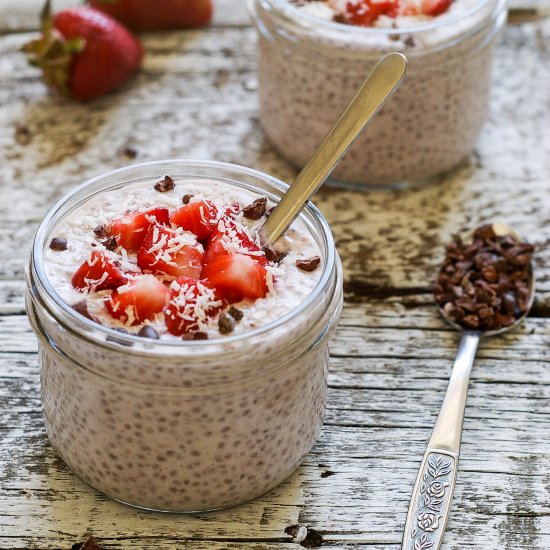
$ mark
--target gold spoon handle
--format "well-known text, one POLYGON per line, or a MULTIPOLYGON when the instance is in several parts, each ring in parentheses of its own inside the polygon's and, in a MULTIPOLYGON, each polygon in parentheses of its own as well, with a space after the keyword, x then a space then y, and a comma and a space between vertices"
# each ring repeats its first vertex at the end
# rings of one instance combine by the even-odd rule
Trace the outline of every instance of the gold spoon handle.
POLYGON ((302 209, 306 201, 310 198, 326 179, 349 147, 396 89, 406 74, 407 59, 401 54, 394 52, 383 57, 375 66, 344 112, 325 138, 320 146, 296 178, 259 231, 260 237, 264 244, 273 244, 286 230, 302 209))

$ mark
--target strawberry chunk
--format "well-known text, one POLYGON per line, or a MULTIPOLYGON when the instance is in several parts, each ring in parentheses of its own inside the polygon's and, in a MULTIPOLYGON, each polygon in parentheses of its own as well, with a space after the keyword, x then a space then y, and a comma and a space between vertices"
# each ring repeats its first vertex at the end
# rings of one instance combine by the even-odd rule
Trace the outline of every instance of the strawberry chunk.
POLYGON ((382 15, 394 18, 399 14, 400 4, 400 0, 361 0, 357 1, 351 1, 346 4, 346 17, 351 24, 359 26, 372 26, 375 21, 382 15))
POLYGON ((107 255, 99 251, 92 251, 90 258, 81 265, 73 276, 71 282, 75 289, 83 291, 85 290, 90 292, 111 289, 115 289, 126 282, 126 277, 114 263, 109 259, 107 255))
POLYGON ((422 0, 421 10, 422 14, 432 16, 434 17, 440 15, 448 10, 454 0, 422 0))
POLYGON ((213 258, 203 269, 201 277, 209 282, 228 302, 233 303, 245 298, 256 299, 265 297, 268 291, 266 279, 267 273, 265 267, 247 255, 239 254, 223 255, 213 258))
POLYGON ((214 258, 218 256, 230 254, 243 254, 253 257, 256 261, 262 265, 267 265, 268 262, 263 251, 249 236, 244 228, 237 225, 233 220, 223 218, 209 238, 205 246, 205 252, 204 263, 207 264, 214 258))
POLYGON ((153 225, 149 228, 137 255, 137 264, 143 270, 150 271, 155 274, 177 277, 184 275, 192 278, 199 279, 202 270, 204 253, 201 246, 197 241, 194 235, 181 229, 174 230, 163 226, 153 225))
POLYGON ((204 241, 210 236, 215 229, 222 214, 214 203, 207 200, 195 202, 189 203, 178 208, 170 214, 170 222, 175 225, 193 233, 199 241, 204 241))
POLYGON ((150 226, 155 223, 162 225, 168 225, 169 221, 169 211, 165 208, 155 208, 142 212, 132 212, 120 217, 113 219, 109 225, 108 231, 110 235, 115 237, 118 245, 130 252, 136 252, 140 247, 150 226))
POLYGON ((106 306, 111 315, 115 318, 120 320, 126 324, 135 325, 152 318, 156 314, 162 312, 166 304, 168 293, 167 287, 153 275, 139 275, 134 278, 130 279, 128 283, 114 291, 106 302, 106 306))
POLYGON ((171 283, 168 302, 164 311, 165 315, 165 322, 168 332, 176 336, 180 336, 191 331, 207 328, 208 317, 213 317, 226 303, 219 297, 208 281, 199 281, 183 276, 171 283))

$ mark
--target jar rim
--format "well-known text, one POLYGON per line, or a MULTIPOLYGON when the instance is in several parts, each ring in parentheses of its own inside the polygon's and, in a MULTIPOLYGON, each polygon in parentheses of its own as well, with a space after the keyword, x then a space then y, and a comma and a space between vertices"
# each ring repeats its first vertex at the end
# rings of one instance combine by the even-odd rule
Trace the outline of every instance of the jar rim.
MULTIPOLYGON (((43 251, 50 231, 54 224, 60 221, 56 217, 67 204, 88 189, 108 177, 128 175, 141 169, 151 167, 159 167, 159 173, 176 166, 181 169, 204 169, 200 176, 193 174, 188 177, 200 177, 224 180, 222 176, 209 176, 208 172, 225 171, 263 181, 267 183, 282 195, 288 189, 289 185, 275 177, 258 170, 235 164, 216 161, 184 159, 166 159, 133 164, 103 173, 88 180, 66 194, 52 206, 40 224, 30 244, 27 260, 28 284, 39 284, 40 290, 44 291, 50 302, 71 321, 77 321, 83 328, 83 332, 75 329, 75 324, 70 325, 71 330, 88 339, 90 332, 96 332, 105 336, 103 340, 93 339, 96 343, 109 347, 115 343, 118 350, 122 345, 130 353, 139 353, 133 344, 140 344, 144 352, 158 346, 168 354, 172 349, 176 354, 187 349, 197 351, 202 348, 211 349, 265 334, 289 322, 306 310, 314 302, 329 283, 336 265, 336 253, 332 234, 328 223, 317 207, 309 200, 304 207, 304 211, 308 212, 318 227, 323 243, 318 243, 324 250, 325 255, 321 277, 311 292, 299 305, 280 317, 255 329, 235 335, 196 341, 190 340, 174 341, 158 339, 153 341, 128 333, 123 333, 107 326, 96 323, 77 312, 60 296, 51 283, 44 270, 43 251)), ((251 184, 242 184, 243 189, 254 190, 251 184)), ((78 205, 86 201, 88 195, 78 205)), ((106 189, 118 186, 114 184, 106 189)))
POLYGON ((388 28, 366 27, 344 24, 320 18, 306 12, 293 5, 287 0, 249 0, 249 6, 254 1, 265 4, 272 8, 277 10, 279 15, 287 21, 294 23, 300 23, 314 28, 316 26, 336 34, 341 33, 359 37, 376 36, 398 36, 403 34, 412 35, 441 28, 447 25, 451 26, 464 19, 468 18, 492 3, 496 4, 494 11, 498 11, 506 5, 506 0, 479 0, 467 9, 453 14, 448 14, 442 17, 435 17, 432 21, 415 26, 403 28, 388 28))

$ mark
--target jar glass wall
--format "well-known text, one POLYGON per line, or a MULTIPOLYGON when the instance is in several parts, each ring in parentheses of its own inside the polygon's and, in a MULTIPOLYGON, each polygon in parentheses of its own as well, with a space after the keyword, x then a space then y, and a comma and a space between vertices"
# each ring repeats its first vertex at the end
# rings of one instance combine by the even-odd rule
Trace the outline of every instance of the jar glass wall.
POLYGON ((380 57, 390 51, 400 51, 408 57, 409 65, 407 78, 335 169, 331 182, 360 189, 404 187, 418 185, 454 167, 466 158, 473 148, 487 116, 494 42, 505 22, 506 12, 504 0, 481 0, 470 2, 468 9, 451 13, 415 27, 391 29, 357 27, 323 20, 305 13, 285 0, 251 0, 251 11, 259 32, 258 53, 258 69, 261 123, 270 141, 283 156, 298 167, 303 167, 380 57))
POLYGON ((54 226, 94 195, 143 181, 154 181, 167 172, 177 181, 199 177, 231 184, 277 200, 287 188, 283 183, 267 175, 241 167, 219 163, 192 161, 168 161, 135 165, 95 178, 60 201, 47 215, 31 245, 27 261, 27 312, 40 343, 41 380, 44 420, 49 437, 55 449, 76 474, 102 492, 122 502, 154 510, 183 512, 222 508, 250 500, 280 483, 296 468, 312 446, 321 428, 326 397, 328 360, 328 340, 336 324, 342 306, 342 270, 327 223, 311 203, 300 217, 322 252, 323 271, 316 287, 304 302, 284 316, 257 329, 242 334, 204 341, 156 341, 118 332, 78 314, 58 296, 45 275, 43 259, 54 226))

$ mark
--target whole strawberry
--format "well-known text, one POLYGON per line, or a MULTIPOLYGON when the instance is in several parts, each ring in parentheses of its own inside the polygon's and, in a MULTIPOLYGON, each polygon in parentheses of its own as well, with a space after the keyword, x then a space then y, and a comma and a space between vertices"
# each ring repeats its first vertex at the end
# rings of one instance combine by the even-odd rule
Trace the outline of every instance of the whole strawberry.
POLYGON ((111 15, 128 27, 137 31, 149 31, 204 26, 210 22, 213 11, 212 0, 89 0, 89 4, 93 7, 111 15))
POLYGON ((93 8, 81 7, 65 10, 51 16, 50 0, 47 0, 41 15, 42 31, 41 37, 26 44, 23 49, 30 54, 30 62, 41 68, 46 84, 63 94, 81 101, 91 100, 109 92, 124 82, 140 67, 143 56, 143 50, 139 41, 129 31, 113 18, 93 8))

